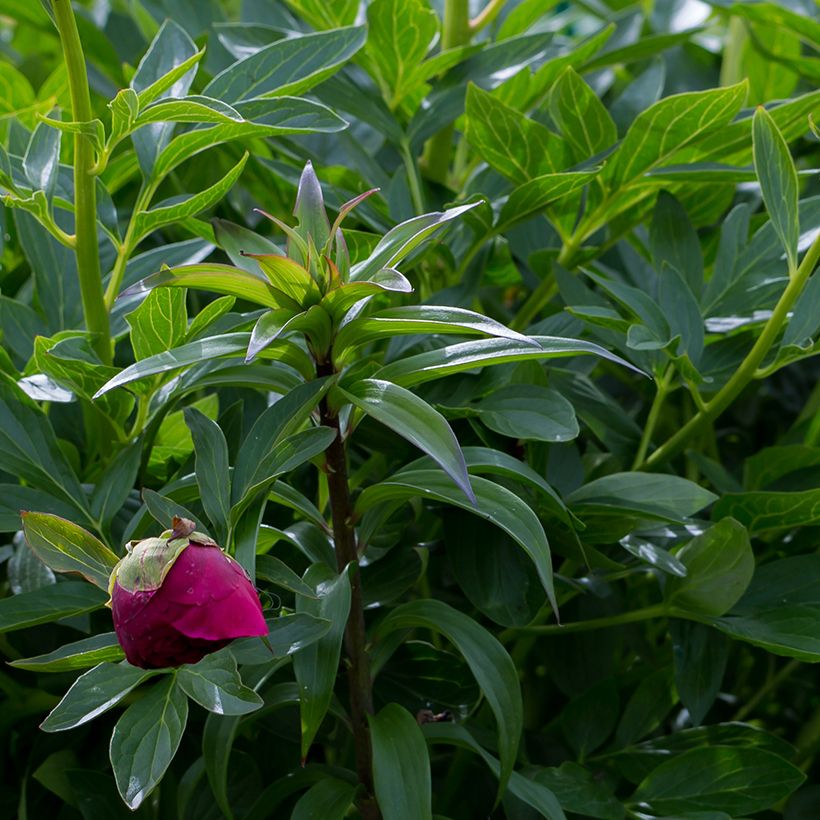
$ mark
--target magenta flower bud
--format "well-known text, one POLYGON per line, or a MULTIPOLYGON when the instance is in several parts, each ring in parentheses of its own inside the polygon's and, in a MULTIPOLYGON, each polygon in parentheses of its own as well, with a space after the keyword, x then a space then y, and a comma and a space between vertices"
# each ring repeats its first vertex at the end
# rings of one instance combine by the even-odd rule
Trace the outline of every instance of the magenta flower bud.
POLYGON ((235 638, 267 635, 268 630, 256 590, 242 567, 207 536, 193 531, 194 525, 184 519, 174 518, 174 529, 157 538, 150 538, 127 545, 128 553, 113 569, 109 586, 114 627, 129 664, 144 668, 173 667, 188 663, 195 663, 208 654, 222 648, 235 638))

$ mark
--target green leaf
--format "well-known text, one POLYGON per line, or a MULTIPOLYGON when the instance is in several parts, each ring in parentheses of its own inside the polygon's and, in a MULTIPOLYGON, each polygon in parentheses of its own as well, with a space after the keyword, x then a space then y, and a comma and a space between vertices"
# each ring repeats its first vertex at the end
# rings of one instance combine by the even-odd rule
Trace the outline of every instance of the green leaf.
POLYGON ((277 41, 226 68, 205 87, 202 94, 231 103, 255 97, 291 95, 298 95, 311 88, 330 76, 361 49, 366 39, 366 28, 350 26, 330 31, 303 35, 277 41))
POLYGON ((796 492, 769 492, 727 493, 716 503, 712 515, 713 519, 718 520, 732 517, 747 527, 752 534, 762 533, 815 524, 820 516, 820 488, 796 492))
POLYGON ((567 66, 559 76, 550 93, 550 110, 553 118, 559 126, 566 139, 574 149, 577 159, 585 159, 601 152, 615 143, 617 139, 617 128, 611 116, 595 93, 571 66, 567 66))
POLYGON ((119 793, 129 808, 135 811, 159 783, 175 755, 187 722, 188 702, 186 697, 177 685, 176 675, 170 674, 126 710, 115 726, 111 737, 110 758, 119 793))
POLYGON ((747 592, 730 613, 713 621, 713 625, 730 636, 765 648, 768 652, 795 658, 812 663, 820 661, 820 570, 820 555, 804 555, 772 561, 757 568, 747 592))
POLYGON ((356 793, 356 785, 330 776, 320 780, 309 788, 297 801, 291 815, 291 820, 314 820, 314 818, 323 818, 323 820, 343 820, 348 814, 356 793))
MULTIPOLYGON (((677 199, 666 191, 660 191, 654 211, 650 231, 650 243, 652 255, 657 270, 662 271, 664 263, 679 273, 688 285, 692 293, 699 299, 703 288, 703 278, 704 268, 700 242, 686 211, 677 199)), ((671 320, 674 314, 667 313, 667 317, 671 320)))
POLYGON ((755 566, 754 556, 746 529, 732 518, 725 518, 685 545, 675 556, 686 567, 687 573, 685 577, 672 576, 667 581, 664 592, 666 601, 671 607, 696 614, 716 617, 722 615, 732 608, 742 596, 751 581, 755 566))
POLYGON ((53 732, 68 730, 90 721, 114 706, 142 682, 158 673, 153 670, 147 670, 134 667, 124 662, 117 664, 103 662, 78 677, 55 708, 49 714, 40 726, 44 731, 53 732))
MULTIPOLYGON (((213 337, 208 337, 191 342, 173 350, 158 354, 126 368, 100 388, 95 396, 103 395, 113 389, 143 378, 160 373, 169 373, 202 362, 224 357, 243 358, 251 335, 247 333, 232 333, 213 337)), ((268 347, 262 355, 277 359, 281 362, 289 365, 306 376, 311 372, 313 365, 307 354, 297 347, 286 341, 278 341, 268 347)))
POLYGON ((803 772, 781 757, 761 749, 747 748, 713 747, 689 750, 658 766, 639 786, 632 799, 649 805, 654 812, 661 814, 681 814, 700 810, 724 811, 733 816, 752 814, 774 806, 796 789, 805 779, 803 772))
POLYGON ((594 684, 572 699, 561 712, 560 723, 562 734, 579 759, 583 760, 602 745, 611 735, 617 724, 620 708, 617 685, 612 678, 607 678, 594 684))
POLYGON ((566 142, 539 122, 529 119, 518 111, 509 107, 488 92, 471 83, 468 87, 466 99, 466 127, 465 136, 480 157, 494 168, 513 182, 520 185, 538 177, 555 174, 572 164, 569 148, 566 142))
POLYGON ((786 142, 771 116, 762 106, 758 106, 753 118, 752 131, 754 165, 768 213, 777 234, 784 246, 790 269, 796 270, 798 262, 798 244, 800 232, 798 209, 799 190, 796 170, 786 142))
POLYGON ((655 731, 677 702, 677 697, 671 668, 668 664, 643 676, 623 710, 616 731, 615 740, 618 747, 629 745, 655 731))
POLYGON ((42 562, 58 573, 78 573, 101 589, 108 591, 109 579, 113 568, 120 559, 91 533, 68 520, 47 513, 21 512, 22 522, 27 543, 42 562))
MULTIPOLYGON (((273 658, 284 658, 317 642, 327 634, 331 627, 331 621, 301 612, 267 619, 270 628, 267 638, 249 638, 233 641, 230 648, 231 653, 239 664, 248 665, 268 665, 273 658)), ((271 565, 265 561, 271 556, 258 556, 259 566, 257 576, 268 581, 266 571, 271 565)), ((308 598, 316 598, 316 594, 312 588, 307 587, 308 598)), ((300 589, 296 589, 297 594, 303 595, 300 589)))
MULTIPOLYGON (((258 553, 256 561, 256 575, 257 579, 265 580, 275 585, 307 597, 313 597, 313 590, 283 561, 271 555, 258 553)), ((282 531, 281 536, 287 541, 287 535, 282 531)), ((268 532, 274 528, 268 528, 268 532)))
POLYGON ((44 192, 49 201, 54 193, 58 178, 61 136, 61 131, 41 121, 32 134, 23 161, 23 170, 33 190, 40 190, 44 192))
POLYGON ((719 694, 728 658, 728 640, 715 629, 698 623, 678 620, 670 622, 670 631, 673 641, 673 650, 675 677, 675 685, 681 701, 688 710, 690 719, 695 726, 700 725, 719 694))
POLYGON ((109 632, 100 634, 64 645, 51 652, 35 656, 10 661, 9 665, 35 672, 68 672, 95 666, 103 662, 116 662, 123 659, 124 655, 115 633, 109 632))
POLYGON ((417 721, 407 710, 397 704, 388 704, 375 717, 368 717, 373 747, 373 774, 376 797, 385 820, 432 820, 432 802, 430 765, 426 742, 417 721))
POLYGON ((73 470, 60 447, 52 427, 47 417, 38 406, 4 380, 0 380, 0 454, 4 470, 26 480, 36 488, 48 490, 78 509, 86 509, 85 494, 73 470))
POLYGON ((231 507, 231 493, 228 448, 224 435, 218 424, 193 407, 187 407, 184 412, 185 422, 191 432, 196 457, 195 464, 195 472, 203 506, 213 529, 217 542, 226 543, 231 507))
POLYGON ((229 256, 234 266, 244 269, 261 277, 262 270, 258 262, 250 254, 278 254, 284 256, 284 251, 271 240, 241 226, 223 219, 213 218, 212 223, 217 243, 229 256))
POLYGON ((498 747, 501 762, 498 795, 503 794, 510 779, 518 749, 523 723, 523 711, 517 672, 513 663, 503 646, 489 633, 468 616, 435 599, 411 601, 396 608, 379 624, 378 635, 385 636, 398 629, 425 628, 441 633, 458 649, 469 666, 495 717, 498 727, 498 747))
POLYGON ((620 145, 608 160, 602 177, 613 191, 624 187, 652 169, 669 161, 679 151, 703 136, 729 123, 742 107, 747 93, 747 84, 744 82, 733 86, 710 90, 681 93, 664 98, 641 113, 631 125, 620 145))
POLYGON ((471 503, 476 503, 464 459, 458 441, 444 417, 426 402, 406 389, 387 381, 372 379, 363 379, 343 389, 337 388, 331 392, 331 399, 335 391, 357 407, 418 447, 437 462, 471 503))
POLYGON ((247 151, 235 166, 221 179, 206 189, 171 205, 159 206, 146 210, 137 211, 133 216, 131 224, 134 244, 157 229, 195 215, 217 204, 233 186, 241 174, 249 155, 247 151))
POLYGON ((242 116, 231 106, 219 100, 198 95, 177 98, 173 97, 166 97, 144 107, 140 111, 133 124, 134 130, 149 123, 162 122, 209 123, 239 122, 243 121, 242 116))
POLYGON ((303 761, 330 706, 341 653, 342 641, 350 607, 350 583, 347 569, 339 576, 322 564, 313 564, 305 574, 304 581, 314 588, 317 598, 297 597, 296 610, 332 622, 329 631, 316 642, 295 652, 291 658, 300 694, 301 738, 301 754, 303 761))
POLYGON ((399 224, 387 232, 379 241, 373 251, 367 259, 353 266, 350 278, 352 282, 372 281, 382 270, 393 268, 431 235, 449 222, 482 203, 474 202, 468 204, 452 208, 442 212, 434 212, 415 217, 399 224))
POLYGON ((29 627, 92 611, 103 606, 107 596, 91 584, 84 582, 73 582, 57 583, 27 592, 0 599, 0 633, 29 627))
POLYGON ((494 232, 499 233, 543 210, 546 206, 585 185, 598 176, 597 172, 575 172, 553 173, 538 176, 514 189, 502 207, 494 232))
POLYGON ((136 309, 125 317, 131 329, 131 345, 136 359, 140 360, 178 346, 184 342, 187 330, 186 292, 184 288, 177 289, 159 287, 149 292, 148 296, 136 309))
POLYGON ((284 294, 298 306, 306 307, 319 301, 320 295, 319 289, 307 269, 292 259, 276 254, 268 254, 262 255, 250 254, 255 259, 273 287, 278 291, 284 294))
POLYGON ((408 305, 382 310, 373 315, 359 316, 346 323, 337 333, 334 345, 334 360, 341 361, 352 356, 355 347, 379 339, 395 335, 436 333, 441 334, 482 335, 513 339, 538 349, 536 342, 492 319, 476 312, 456 307, 424 305, 408 305))
MULTIPOLYGON (((498 778, 502 771, 499 761, 485 750, 462 725, 454 723, 431 723, 423 726, 424 734, 430 744, 443 743, 471 751, 479 755, 494 775, 498 778)), ((509 778, 508 791, 549 820, 566 820, 565 815, 555 796, 548 787, 533 781, 514 771, 509 778)))
POLYGON ((109 463, 104 471, 99 477, 91 498, 91 512, 103 527, 109 527, 111 522, 124 506, 135 485, 143 453, 142 441, 136 441, 124 449, 109 463))
POLYGON ((549 545, 541 523, 530 507, 511 491, 491 481, 475 476, 471 481, 477 502, 475 506, 464 497, 439 470, 405 469, 378 484, 369 487, 360 495, 356 505, 357 512, 364 512, 384 502, 403 500, 420 496, 432 500, 452 504, 475 514, 504 530, 524 551, 534 563, 544 589, 556 610, 549 545))
POLYGON ((481 420, 486 426, 499 434, 519 439, 553 442, 572 440, 579 435, 579 428, 572 405, 556 391, 533 384, 529 385, 509 385, 488 395, 475 406, 481 420))
POLYGON ((607 784, 599 780, 593 772, 571 761, 566 761, 557 768, 541 768, 529 771, 528 776, 538 784, 549 789, 554 795, 560 805, 573 813, 581 816, 603 820, 622 820, 625 814, 623 805, 611 792, 607 784))
POLYGON ((236 301, 236 297, 230 296, 224 296, 216 299, 209 303, 195 315, 187 329, 184 341, 189 342, 194 340, 219 319, 226 314, 230 312, 236 301))
POLYGON ((214 714, 223 715, 243 715, 254 711, 261 707, 263 701, 254 691, 243 684, 237 669, 237 663, 230 652, 224 651, 209 655, 194 665, 184 665, 177 674, 177 680, 180 687, 189 697, 214 714))
POLYGON ((456 373, 484 366, 519 361, 559 358, 588 354, 594 354, 635 370, 634 366, 597 345, 583 340, 544 336, 529 337, 540 345, 540 350, 529 345, 524 345, 514 340, 492 338, 465 342, 448 346, 400 359, 383 367, 374 375, 378 378, 408 387, 456 373))

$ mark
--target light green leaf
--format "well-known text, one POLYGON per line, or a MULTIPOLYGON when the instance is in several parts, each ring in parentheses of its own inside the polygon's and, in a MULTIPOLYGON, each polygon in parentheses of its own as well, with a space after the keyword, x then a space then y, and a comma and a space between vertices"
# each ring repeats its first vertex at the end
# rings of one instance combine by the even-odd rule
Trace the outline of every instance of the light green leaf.
POLYGON ((342 389, 336 388, 339 394, 369 415, 412 443, 435 460, 462 491, 471 503, 475 503, 475 496, 472 490, 464 458, 457 440, 449 425, 442 415, 422 399, 404 388, 387 381, 372 379, 364 379, 342 389))
POLYGON ((597 177, 598 171, 593 172, 571 172, 547 174, 536 177, 514 189, 502 207, 494 232, 499 233, 543 210, 546 206, 580 188, 597 177))
POLYGON ((40 560, 56 572, 80 574, 99 588, 107 591, 112 568, 118 563, 119 557, 89 532, 70 521, 47 513, 21 512, 26 541, 40 560))
POLYGON ((513 663, 503 646, 489 633, 468 616, 435 599, 424 599, 403 604, 391 612, 380 624, 377 634, 385 636, 398 629, 424 628, 440 632, 458 649, 469 666, 495 717, 498 727, 498 745, 501 762, 498 795, 504 794, 511 776, 519 744, 523 723, 523 711, 518 676, 513 663))
POLYGON ((385 820, 432 820, 432 806, 430 763, 425 739, 416 720, 408 711, 394 702, 386 706, 375 716, 369 718, 373 749, 373 774, 376 797, 385 820))
POLYGON ((140 109, 139 114, 133 123, 134 129, 147 124, 157 122, 220 123, 243 122, 242 116, 231 106, 216 99, 198 95, 193 95, 179 98, 171 97, 163 98, 140 109))
POLYGON ((796 270, 798 262, 798 244, 800 232, 798 209, 799 190, 796 169, 787 144, 771 116, 763 107, 759 106, 754 114, 752 128, 754 167, 761 186, 762 195, 773 226, 785 249, 790 269, 796 270))
POLYGON ((177 684, 176 675, 171 674, 151 689, 149 693, 128 707, 115 726, 110 742, 110 758, 119 793, 129 808, 135 811, 158 784, 171 762, 176 752, 186 725, 188 713, 188 700, 177 684))
POLYGON ((131 329, 131 343, 136 359, 140 360, 178 346, 184 341, 187 330, 186 289, 155 288, 137 308, 125 317, 131 329))

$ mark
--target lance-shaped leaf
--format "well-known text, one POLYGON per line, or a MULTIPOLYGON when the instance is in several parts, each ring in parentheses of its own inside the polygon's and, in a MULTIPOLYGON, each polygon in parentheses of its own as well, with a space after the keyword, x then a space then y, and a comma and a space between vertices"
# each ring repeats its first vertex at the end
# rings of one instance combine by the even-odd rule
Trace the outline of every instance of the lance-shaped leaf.
POLYGON ((21 514, 26 541, 40 560, 56 572, 79 574, 103 590, 107 590, 112 569, 119 561, 119 557, 88 531, 70 521, 48 513, 24 512, 21 514))
POLYGON ((353 266, 351 273, 351 281, 367 281, 384 268, 394 267, 426 239, 443 226, 482 203, 476 202, 452 208, 442 212, 434 212, 415 217, 396 226, 385 234, 367 259, 353 266))
POLYGON ((327 78, 352 57, 365 43, 367 30, 363 27, 346 27, 338 29, 279 40, 228 67, 214 78, 202 92, 206 95, 230 102, 264 96, 298 95, 327 78))
POLYGON ((110 758, 119 793, 129 808, 135 811, 158 784, 171 762, 176 752, 186 725, 188 713, 188 700, 177 684, 176 675, 171 674, 153 687, 149 693, 128 707, 115 726, 110 743, 110 758))
POLYGON ((330 236, 330 227, 324 204, 321 186, 311 163, 309 159, 303 169, 297 189, 297 195, 293 214, 297 217, 298 231, 306 243, 310 237, 317 248, 323 248, 330 236))
POLYGON ((322 305, 338 320, 358 301, 382 292, 409 293, 413 291, 412 285, 406 277, 395 269, 386 268, 374 273, 368 281, 351 282, 329 292, 322 300, 322 305))
POLYGON ((0 599, 0 632, 11 631, 54 621, 98 609, 106 603, 107 595, 93 585, 83 581, 68 581, 70 582, 50 584, 41 588, 0 599))
POLYGON ((401 605, 387 616, 378 628, 378 634, 384 636, 397 629, 423 628, 442 633, 460 652, 469 666, 498 723, 498 746, 501 763, 498 796, 505 792, 515 762, 523 724, 523 709, 517 672, 511 658, 500 643, 470 617, 435 599, 424 599, 401 605))
POLYGON ((763 107, 759 106, 754 115, 752 129, 754 165, 768 213, 774 228, 784 247, 791 271, 796 269, 800 230, 798 212, 798 201, 799 195, 797 173, 786 142, 771 116, 763 107))
POLYGON ((257 321, 252 331, 245 358, 245 362, 250 362, 263 350, 271 344, 282 334, 291 329, 290 325, 299 317, 305 315, 301 313, 294 314, 292 310, 284 309, 266 311, 257 321))
POLYGON ((232 106, 215 99, 204 96, 193 95, 180 98, 164 98, 141 109, 139 114, 132 124, 135 129, 143 125, 156 122, 220 123, 229 122, 243 122, 243 117, 232 106))
POLYGON ((319 301, 320 293, 317 285, 306 268, 290 258, 276 254, 260 254, 248 253, 247 255, 257 261, 262 271, 276 290, 286 295, 292 302, 301 307, 305 307, 319 301))
POLYGON ((224 294, 247 300, 266 307, 295 306, 285 295, 278 291, 262 278, 239 268, 215 263, 200 263, 173 268, 165 267, 122 292, 121 298, 149 291, 157 287, 184 287, 224 294))
POLYGON ((617 363, 637 372, 641 372, 631 364, 596 344, 577 339, 543 336, 529 337, 540 345, 540 349, 525 345, 515 340, 492 338, 465 342, 414 355, 397 361, 383 367, 375 376, 408 387, 458 372, 484 366, 517 361, 550 359, 589 354, 593 354, 617 363))
MULTIPOLYGON (((471 485, 476 498, 474 506, 451 483, 441 471, 428 469, 401 470, 378 484, 368 487, 359 497, 356 504, 357 512, 364 513, 385 502, 393 502, 418 497, 454 505, 478 515, 506 532, 524 551, 534 563, 543 587, 555 611, 557 612, 549 544, 541 522, 531 508, 518 496, 504 487, 486 479, 473 475, 471 485)), ((361 539, 366 542, 381 522, 380 511, 374 511, 362 522, 361 539)))
POLYGON ((305 582, 312 586, 320 598, 307 598, 297 595, 296 610, 331 621, 331 629, 316 642, 294 653, 292 662, 300 693, 301 737, 301 754, 304 759, 329 708, 337 675, 343 636, 350 608, 350 583, 347 570, 338 576, 323 564, 313 564, 304 575, 305 582))
POLYGON ((361 316, 353 319, 343 326, 337 335, 334 345, 334 357, 337 362, 350 358, 356 346, 381 338, 386 338, 393 335, 438 333, 443 334, 482 335, 513 339, 537 349, 541 346, 526 336, 510 329, 493 319, 463 308, 425 305, 409 305, 384 310, 369 316, 361 316))
POLYGON ((597 176, 598 172, 568 172, 548 174, 536 177, 514 189, 503 206, 494 230, 498 233, 514 225, 543 210, 547 205, 585 185, 597 176))
POLYGON ((96 666, 103 662, 117 662, 125 657, 114 631, 100 634, 64 645, 51 652, 35 656, 10 661, 9 665, 35 672, 48 672, 52 673, 74 671, 96 666))
POLYGON ((404 388, 387 381, 372 379, 363 379, 343 389, 331 390, 331 399, 335 392, 418 447, 436 461, 462 491, 471 503, 476 503, 462 452, 455 435, 444 417, 424 400, 404 388))

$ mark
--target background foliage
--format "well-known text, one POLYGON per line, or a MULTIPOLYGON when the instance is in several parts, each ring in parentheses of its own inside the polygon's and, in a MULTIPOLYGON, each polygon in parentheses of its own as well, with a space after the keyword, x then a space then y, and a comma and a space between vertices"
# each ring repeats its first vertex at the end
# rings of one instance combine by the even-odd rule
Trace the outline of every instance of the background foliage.
POLYGON ((820 324, 818 149, 820 14, 812 0, 742 3, 518 0, 484 3, 414 0, 110 0, 74 6, 91 89, 86 106, 71 84, 81 57, 76 40, 63 49, 56 26, 67 5, 0 0, 0 375, 0 522, 5 583, 0 608, 2 779, 3 815, 99 818, 138 817, 452 817, 560 818, 818 816, 820 713, 813 663, 820 660, 820 395, 816 357, 820 324), (255 578, 271 618, 270 648, 249 639, 174 673, 142 671, 122 662, 102 590, 125 540, 155 534, 182 512, 231 550, 255 578), (333 221, 346 202, 377 187, 346 219, 340 244, 318 214, 322 196, 333 221), (316 253, 326 240, 346 287, 316 253), (314 278, 278 261, 285 245, 314 278))

